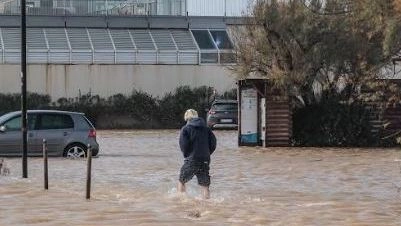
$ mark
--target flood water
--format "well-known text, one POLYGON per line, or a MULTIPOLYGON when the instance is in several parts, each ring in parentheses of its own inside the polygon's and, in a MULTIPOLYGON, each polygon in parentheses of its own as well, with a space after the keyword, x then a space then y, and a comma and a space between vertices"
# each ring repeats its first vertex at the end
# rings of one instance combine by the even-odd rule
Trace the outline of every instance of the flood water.
POLYGON ((86 173, 86 160, 74 160, 62 158, 49 158, 49 190, 43 190, 43 162, 41 158, 28 158, 28 179, 22 179, 22 161, 18 158, 5 158, 12 174, 0 177, 0 225, 186 225, 363 225, 388 226, 401 224, 401 196, 398 188, 401 184, 400 162, 401 154, 400 149, 340 149, 318 148, 238 148, 236 131, 215 131, 218 141, 218 148, 212 157, 211 170, 212 183, 210 200, 202 200, 195 179, 188 183, 188 195, 177 194, 176 185, 182 157, 178 149, 178 130, 154 130, 150 131, 98 131, 98 139, 101 149, 100 156, 93 159, 92 186, 92 195, 89 201, 85 199, 86 173))

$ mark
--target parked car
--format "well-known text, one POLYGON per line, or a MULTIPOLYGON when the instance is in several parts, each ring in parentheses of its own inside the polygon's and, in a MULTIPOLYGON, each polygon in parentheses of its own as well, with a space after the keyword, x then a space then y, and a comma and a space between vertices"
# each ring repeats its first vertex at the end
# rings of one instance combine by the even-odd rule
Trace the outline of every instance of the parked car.
MULTIPOLYGON (((80 157, 86 156, 87 149, 87 145, 90 144, 92 148, 92 155, 95 156, 99 153, 99 146, 96 140, 96 131, 91 122, 87 119, 83 113, 49 110, 30 110, 27 112, 28 142, 28 156, 41 156, 43 152, 43 138, 47 141, 48 152, 49 156, 80 157)), ((0 117, 0 156, 22 156, 22 143, 21 120, 21 111, 7 113, 0 117)))
POLYGON ((217 100, 212 103, 210 110, 207 113, 207 126, 213 129, 236 129, 238 126, 238 104, 236 100, 217 100))

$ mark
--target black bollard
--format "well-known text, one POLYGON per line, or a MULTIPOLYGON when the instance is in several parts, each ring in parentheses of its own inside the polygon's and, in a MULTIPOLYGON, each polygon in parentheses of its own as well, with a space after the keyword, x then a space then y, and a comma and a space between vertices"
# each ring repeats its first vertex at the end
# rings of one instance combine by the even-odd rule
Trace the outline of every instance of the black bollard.
POLYGON ((43 139, 43 151, 44 167, 44 189, 47 190, 48 190, 48 154, 47 143, 46 139, 43 139))
POLYGON ((91 181, 91 169, 92 157, 91 148, 90 144, 88 144, 87 153, 87 172, 86 195, 86 199, 90 199, 91 181))

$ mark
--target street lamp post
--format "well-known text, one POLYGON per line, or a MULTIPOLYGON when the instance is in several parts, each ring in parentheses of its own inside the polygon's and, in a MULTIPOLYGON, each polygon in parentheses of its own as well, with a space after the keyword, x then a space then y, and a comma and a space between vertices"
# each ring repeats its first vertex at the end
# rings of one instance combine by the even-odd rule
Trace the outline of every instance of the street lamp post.
POLYGON ((26 0, 21 0, 21 95, 21 120, 22 140, 23 144, 22 149, 22 166, 23 178, 28 178, 27 161, 27 103, 26 105, 27 100, 26 95, 27 95, 26 74, 27 70, 26 59, 26 0))

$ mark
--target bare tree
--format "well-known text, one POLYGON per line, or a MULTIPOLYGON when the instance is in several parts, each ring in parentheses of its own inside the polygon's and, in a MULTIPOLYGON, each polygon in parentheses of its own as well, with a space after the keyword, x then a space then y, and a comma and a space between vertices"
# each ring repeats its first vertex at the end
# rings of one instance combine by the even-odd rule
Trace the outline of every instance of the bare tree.
POLYGON ((245 26, 235 29, 233 33, 235 38, 238 64, 232 68, 239 78, 246 78, 250 76, 256 76, 270 79, 275 86, 301 98, 305 104, 314 102, 316 90, 325 91, 331 93, 342 91, 343 100, 351 102, 358 99, 370 100, 374 98, 386 98, 390 100, 397 100, 397 88, 380 78, 384 67, 392 63, 392 59, 401 49, 401 0, 285 0, 258 0, 254 6, 245 26), (367 89, 375 92, 362 93, 360 89, 367 89))

